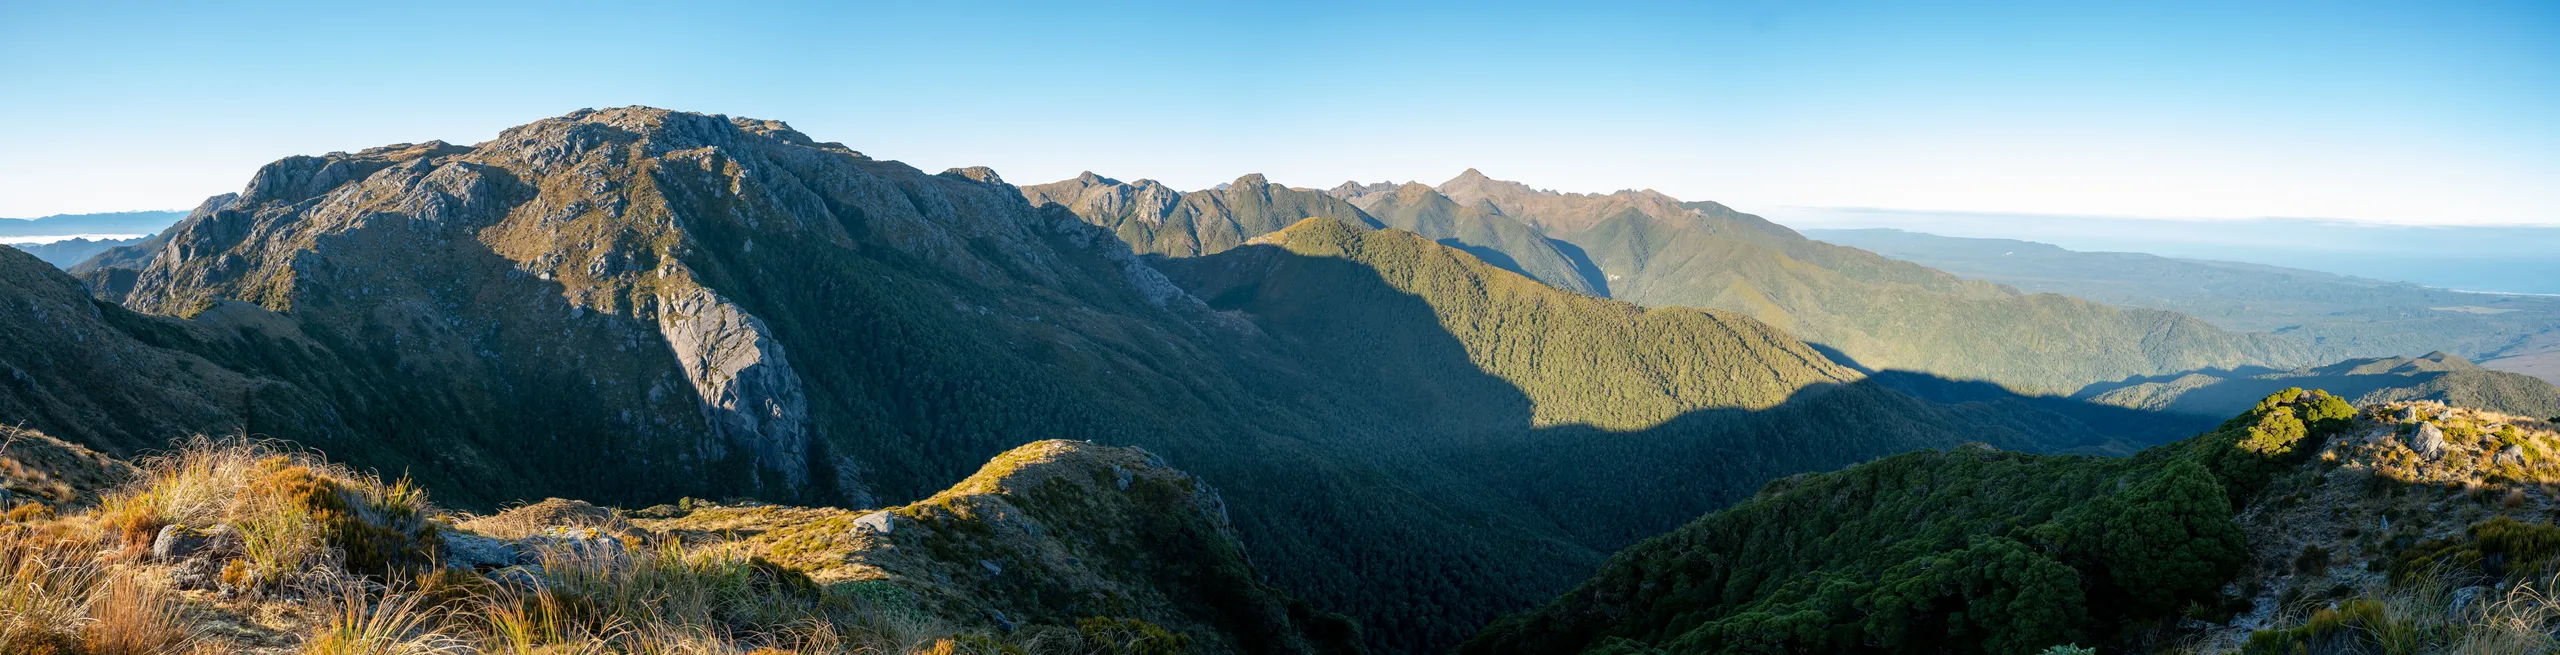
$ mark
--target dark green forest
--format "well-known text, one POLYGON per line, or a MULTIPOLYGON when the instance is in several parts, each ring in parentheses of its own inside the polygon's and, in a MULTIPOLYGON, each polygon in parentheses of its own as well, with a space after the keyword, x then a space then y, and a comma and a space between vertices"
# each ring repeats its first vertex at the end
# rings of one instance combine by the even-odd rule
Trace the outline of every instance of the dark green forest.
POLYGON ((2111 641, 2188 613, 2211 612, 2219 590, 2247 563, 2248 546, 2233 517, 2277 469, 2300 462, 2353 417, 2355 408, 2328 393, 2286 390, 2204 434, 2121 458, 2024 454, 1972 447, 1902 454, 1835 472, 1797 475, 1771 483, 1751 499, 1623 551, 1574 591, 1535 611, 1502 619, 1460 648, 1460 653, 1781 653, 1793 652, 2032 653, 2054 645, 2111 641))

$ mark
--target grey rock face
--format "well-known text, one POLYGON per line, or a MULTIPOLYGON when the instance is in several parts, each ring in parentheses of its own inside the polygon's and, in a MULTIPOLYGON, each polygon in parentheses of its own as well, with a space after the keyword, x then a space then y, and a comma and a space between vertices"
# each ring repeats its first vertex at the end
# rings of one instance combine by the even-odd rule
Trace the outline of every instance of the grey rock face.
POLYGON ((628 555, 628 548, 621 538, 592 529, 553 527, 519 541, 513 545, 519 554, 515 563, 526 566, 539 566, 545 557, 564 557, 609 560, 618 560, 628 555))
POLYGON ((989 167, 981 166, 971 166, 973 167, 954 168, 946 170, 942 175, 955 177, 981 183, 1001 185, 1005 183, 999 175, 989 167))
POLYGON ((2446 446, 2445 438, 2441 429, 2431 422, 2420 423, 2410 440, 2409 447, 2421 456, 2432 459, 2441 456, 2446 446))
MULTIPOLYGON (((806 458, 810 438, 806 398, 799 378, 792 371, 780 345, 762 321, 706 289, 692 287, 673 297, 661 297, 660 330, 701 400, 706 422, 728 446, 740 448, 753 456, 760 472, 767 469, 781 471, 785 488, 796 488, 804 483, 808 469, 806 458)), ((719 459, 725 454, 714 448, 707 458, 719 459)))
POLYGON ((2447 613, 2448 617, 2458 620, 2462 617, 2464 613, 2489 590, 2485 587, 2476 585, 2460 588, 2452 594, 2447 613))
POLYGON ((216 589, 219 585, 221 565, 209 558, 196 558, 183 561, 169 572, 170 583, 178 589, 195 590, 205 590, 216 589))
POLYGON ((448 567, 469 569, 498 568, 515 565, 521 555, 513 543, 502 540, 473 534, 455 532, 444 534, 445 561, 448 567))
POLYGON ((201 557, 210 559, 226 557, 237 552, 240 546, 238 534, 225 526, 221 526, 200 530, 181 525, 170 525, 163 528, 156 536, 151 550, 153 559, 160 561, 173 561, 201 557))
POLYGON ((497 584, 520 591, 529 592, 540 590, 545 585, 539 573, 540 568, 537 564, 528 566, 512 566, 490 573, 487 577, 497 584))
POLYGON ((2403 407, 2399 415, 2398 420, 2402 422, 2414 422, 2419 420, 2419 415, 2416 408, 2412 406, 2410 407, 2403 407))
POLYGON ((881 510, 866 514, 854 520, 855 531, 860 532, 864 531, 884 535, 891 534, 895 527, 895 519, 892 513, 885 510, 881 510))
POLYGON ((2502 465, 2522 465, 2524 461, 2524 452, 2520 445, 2510 445, 2499 452, 2495 457, 2495 463, 2502 465))
POLYGON ((1027 198, 1034 205, 1053 202, 1069 208, 1081 216, 1113 217, 1117 219, 1104 227, 1116 226, 1118 221, 1134 221, 1146 224, 1160 224, 1173 214, 1183 194, 1152 180, 1140 180, 1134 183, 1125 183, 1087 171, 1072 180, 1022 188, 1027 198))

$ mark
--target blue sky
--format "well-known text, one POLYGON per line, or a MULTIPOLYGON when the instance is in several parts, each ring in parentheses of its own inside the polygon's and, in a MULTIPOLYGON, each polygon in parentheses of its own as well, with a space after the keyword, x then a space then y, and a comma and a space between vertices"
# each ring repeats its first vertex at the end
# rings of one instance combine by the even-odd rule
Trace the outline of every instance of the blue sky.
POLYGON ((1018 184, 1057 180, 1085 170, 1197 189, 1255 171, 1291 185, 1327 187, 1347 179, 1438 182, 1466 168, 1572 192, 1648 188, 1751 207, 1829 206, 2186 217, 2296 216, 2421 223, 2560 223, 2560 3, 2040 3, 1764 2, 1652 4, 1126 4, 477 2, 147 5, 0 0, 0 216, 177 207, 241 186, 258 165, 280 157, 429 139, 476 143, 506 127, 584 107, 636 104, 787 120, 807 134, 928 169, 987 164, 1018 184))

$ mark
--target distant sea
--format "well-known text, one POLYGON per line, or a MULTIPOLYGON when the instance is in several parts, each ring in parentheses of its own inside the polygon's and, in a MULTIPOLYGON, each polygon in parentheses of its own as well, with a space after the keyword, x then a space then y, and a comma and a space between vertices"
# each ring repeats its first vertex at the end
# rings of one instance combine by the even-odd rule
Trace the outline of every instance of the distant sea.
POLYGON ((2041 242, 2079 251, 2135 252, 2180 258, 2232 261, 2296 268, 2469 291, 2560 295, 2560 226, 2414 226, 2329 220, 2284 218, 2199 220, 1834 208, 1776 207, 1754 212, 1793 229, 1893 228, 1952 237, 2001 238, 2041 242))

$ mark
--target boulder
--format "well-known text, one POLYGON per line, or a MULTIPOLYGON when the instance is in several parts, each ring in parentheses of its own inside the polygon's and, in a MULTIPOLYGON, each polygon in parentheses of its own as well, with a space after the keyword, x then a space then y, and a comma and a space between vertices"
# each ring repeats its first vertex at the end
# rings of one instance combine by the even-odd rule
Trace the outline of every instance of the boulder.
POLYGON ((567 557, 601 559, 617 559, 627 555, 627 545, 620 537, 592 528, 564 528, 554 527, 516 542, 517 556, 516 563, 526 565, 539 565, 545 557, 567 557))
POLYGON ((856 532, 868 532, 876 534, 885 535, 892 533, 895 526, 894 514, 886 510, 881 510, 866 514, 854 520, 854 528, 856 532))
POLYGON ((208 558, 196 558, 186 560, 173 568, 169 574, 169 581, 175 588, 183 590, 210 590, 219 588, 221 565, 208 558))
POLYGON ((534 592, 540 590, 544 585, 539 564, 529 566, 510 566, 490 573, 487 577, 498 585, 522 592, 534 592))
POLYGON ((2460 621, 2466 609, 2481 598, 2489 590, 2485 587, 2476 585, 2461 588, 2452 593, 2447 614, 2449 618, 2460 621))
POLYGON ((2419 415, 2417 409, 2413 406, 2404 406, 2401 411, 2398 418, 2399 422, 2415 422, 2419 420, 2419 415))
POLYGON ((2447 444, 2443 432, 2433 422, 2422 422, 2411 437, 2409 445, 2411 449, 2421 456, 2430 459, 2441 457, 2447 444))
POLYGON ((214 559, 227 557, 238 552, 240 546, 239 535, 225 526, 216 526, 206 529, 196 529, 181 525, 164 526, 152 543, 152 558, 157 561, 178 561, 202 556, 214 559))
POLYGON ((500 568, 517 564, 522 554, 514 543, 494 538, 469 533, 451 532, 443 535, 446 566, 472 570, 500 568))
POLYGON ((2524 462, 2524 452, 2520 445, 2510 445, 2498 452, 2494 460, 2498 465, 2509 465, 2522 466, 2524 462))

